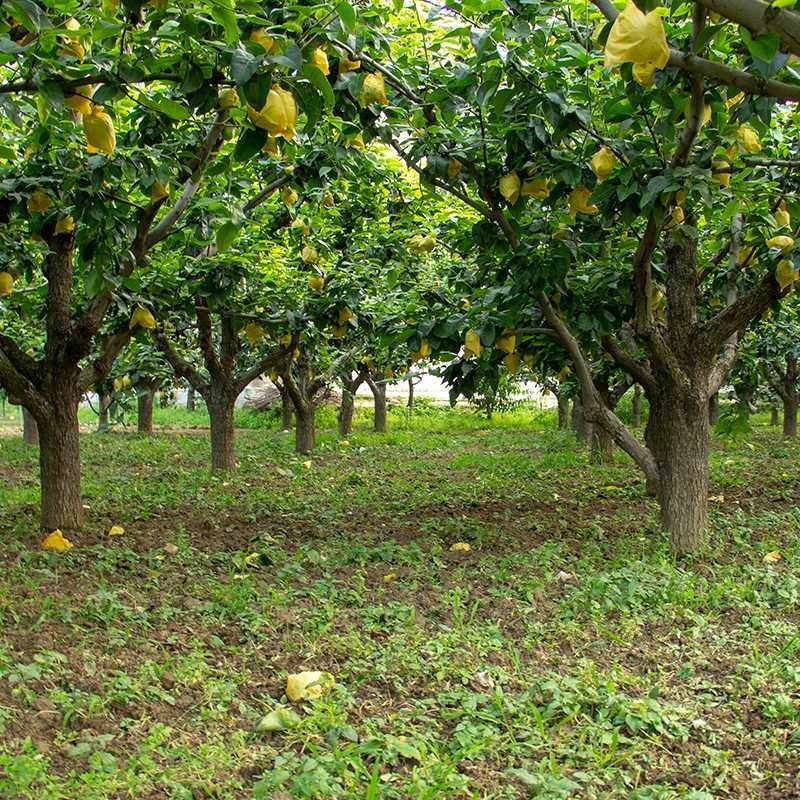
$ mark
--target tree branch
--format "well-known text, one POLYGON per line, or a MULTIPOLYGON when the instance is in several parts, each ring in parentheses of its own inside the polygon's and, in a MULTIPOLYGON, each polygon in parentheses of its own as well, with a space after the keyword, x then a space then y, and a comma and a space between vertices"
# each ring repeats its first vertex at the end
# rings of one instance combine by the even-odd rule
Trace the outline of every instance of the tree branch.
POLYGON ((602 342, 603 348, 612 358, 618 366, 634 378, 634 380, 642 386, 646 392, 652 394, 656 388, 656 384, 653 376, 647 368, 622 348, 618 343, 611 335, 603 337, 602 342))
POLYGON ((581 387, 585 415, 588 420, 595 422, 605 429, 620 448, 628 454, 643 471, 650 482, 658 483, 658 468, 652 453, 633 436, 614 413, 610 411, 602 400, 593 381, 590 369, 581 351, 579 344, 558 315, 545 294, 541 293, 538 298, 546 321, 556 332, 562 344, 570 357, 581 387))
POLYGON ((8 360, 16 371, 20 373, 20 376, 34 383, 36 382, 38 370, 38 363, 35 358, 28 355, 8 336, 0 332, 0 351, 4 352, 8 360))
POLYGON ((756 36, 766 33, 772 33, 780 39, 783 51, 800 56, 800 15, 788 9, 775 7, 772 3, 767 3, 760 0, 697 0, 697 3, 722 16, 745 27, 756 36))
POLYGON ((81 392, 88 390, 91 386, 105 378, 109 373, 115 360, 124 347, 128 344, 134 332, 126 326, 108 337, 103 348, 101 355, 93 360, 91 364, 81 370, 78 380, 79 388, 81 392))
POLYGON ((209 383, 200 371, 179 355, 172 346, 163 329, 159 328, 151 333, 156 347, 164 356, 177 376, 187 379, 195 390, 204 396, 209 388, 209 383))
POLYGON ((217 151, 223 140, 223 131, 229 116, 229 111, 225 109, 219 109, 202 145, 200 152, 195 163, 192 175, 184 183, 183 191, 173 207, 169 210, 161 220, 147 235, 144 245, 145 252, 166 237, 177 220, 182 216, 198 189, 202 175, 212 155, 217 151))
MULTIPOLYGON (((748 94, 768 96, 791 101, 800 101, 800 86, 761 77, 683 52, 674 48, 670 48, 669 66, 675 67, 689 73, 701 75, 710 80, 730 86, 748 94)), ((619 13, 615 6, 607 0, 590 0, 609 20, 613 21, 619 13)))
POLYGON ((756 286, 718 314, 698 327, 696 341, 706 354, 712 355, 720 349, 728 337, 736 333, 758 315, 764 311, 783 294, 771 270, 762 279, 756 286))

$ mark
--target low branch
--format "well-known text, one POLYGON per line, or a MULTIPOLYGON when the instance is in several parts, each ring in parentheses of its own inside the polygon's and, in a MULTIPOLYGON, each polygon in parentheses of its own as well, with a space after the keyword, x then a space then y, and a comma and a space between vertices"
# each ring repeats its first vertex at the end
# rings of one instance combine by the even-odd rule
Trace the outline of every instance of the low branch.
POLYGON ((251 382, 263 374, 281 366, 289 359, 299 340, 299 334, 294 334, 291 344, 287 347, 281 346, 262 358, 254 365, 234 379, 237 389, 237 394, 244 390, 251 382))
POLYGON ((25 353, 11 338, 0 332, 0 351, 4 352, 8 360, 16 371, 20 373, 21 377, 32 382, 36 381, 38 370, 38 363, 35 358, 25 353))
POLYGON ((164 356, 177 376, 188 380, 194 389, 204 396, 211 386, 203 374, 177 353, 172 346, 162 327, 152 333, 155 346, 164 356))
POLYGON ((98 382, 106 378, 110 371, 118 355, 129 342, 134 332, 126 326, 108 337, 104 345, 101 355, 80 371, 78 385, 81 392, 86 391, 98 382))
POLYGON ((654 393, 656 388, 655 379, 647 367, 639 362, 620 346, 620 345, 611 335, 603 337, 602 342, 603 348, 612 358, 617 365, 626 372, 650 394, 654 393))
POLYGON ((38 418, 45 416, 49 413, 49 406, 46 400, 38 391, 32 382, 22 375, 14 366, 3 349, 0 349, 0 386, 4 387, 9 394, 38 418))
POLYGON ((545 294, 541 292, 539 299, 546 321, 556 332, 562 344, 569 355, 580 384, 585 416, 587 420, 597 423, 608 433, 619 447, 630 456, 643 471, 650 483, 658 484, 658 468, 653 454, 630 433, 619 419, 604 403, 593 381, 591 372, 578 343, 556 312, 545 294))
POLYGON ((782 292, 771 270, 762 279, 758 284, 714 317, 698 326, 697 344, 709 355, 716 353, 728 338, 739 331, 758 315, 762 313, 786 291, 782 292))

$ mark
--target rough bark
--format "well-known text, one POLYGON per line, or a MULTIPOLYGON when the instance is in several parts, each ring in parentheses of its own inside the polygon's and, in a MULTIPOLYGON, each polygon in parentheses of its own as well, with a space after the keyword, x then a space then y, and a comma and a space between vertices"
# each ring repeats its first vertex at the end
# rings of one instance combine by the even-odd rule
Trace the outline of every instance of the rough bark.
POLYGON ((296 416, 296 427, 295 450, 301 454, 307 454, 313 451, 316 443, 315 436, 315 410, 312 404, 308 404, 302 409, 295 408, 296 416))
POLYGON ((718 420, 720 411, 719 396, 718 392, 716 392, 709 398, 708 405, 708 410, 709 422, 711 426, 715 426, 718 420))
POLYGON ((572 428, 579 443, 589 446, 593 439, 593 424, 586 419, 584 414, 583 403, 579 393, 573 398, 572 419, 572 428))
POLYGON ((341 437, 345 438, 351 433, 355 408, 355 396, 358 389, 364 381, 366 376, 361 371, 354 374, 351 370, 346 370, 339 375, 339 380, 342 386, 342 392, 340 405, 337 413, 338 431, 341 437))
POLYGON ((281 391, 281 420, 282 430, 289 431, 293 429, 294 425, 294 409, 292 405, 291 400, 285 391, 281 391))
POLYGON ((570 400, 569 395, 565 390, 560 390, 557 392, 558 414, 558 429, 566 429, 569 427, 570 411, 570 400))
POLYGON ((153 387, 149 385, 142 385, 137 393, 137 429, 138 433, 148 435, 153 432, 153 421, 154 391, 153 387))
POLYGON ((381 374, 374 374, 365 377, 373 396, 374 406, 374 410, 373 431, 379 433, 386 433, 387 429, 387 414, 386 385, 381 374))
POLYGON ((40 416, 37 420, 40 438, 41 527, 46 531, 60 529, 65 532, 78 529, 82 523, 83 511, 80 493, 81 471, 79 447, 78 406, 78 395, 71 396, 51 396, 49 413, 40 416))
POLYGON ((409 410, 413 410, 414 404, 414 385, 413 378, 409 376, 407 380, 408 386, 408 394, 407 407, 409 410))
POLYGON ((640 384, 636 384, 634 388, 634 392, 632 400, 632 427, 636 429, 641 428, 641 398, 642 392, 640 384))
POLYGON ((783 401, 783 436, 789 438, 797 438, 798 412, 798 397, 796 391, 793 396, 789 397, 783 401))
POLYGON ((343 390, 340 406, 337 414, 338 428, 338 432, 341 437, 345 438, 351 433, 354 413, 354 398, 353 393, 345 387, 343 390))
POLYGON ((776 427, 779 423, 779 413, 777 405, 773 402, 770 406, 770 427, 776 427))
POLYGON ((234 444, 235 435, 234 422, 235 401, 236 397, 224 392, 210 392, 206 401, 210 417, 212 468, 212 472, 233 472, 236 467, 234 444))
POLYGON ((659 473, 659 499, 662 526, 669 532, 671 549, 678 555, 695 551, 703 542, 706 524, 708 485, 709 422, 704 376, 692 386, 680 388, 662 388, 650 399, 651 421, 649 443, 657 462, 659 473))
POLYGON ((186 405, 186 409, 190 411, 196 411, 196 391, 194 387, 190 385, 187 391, 186 405))
POLYGON ((23 427, 23 442, 27 445, 38 445, 39 441, 39 435, 37 422, 31 413, 24 407, 22 407, 23 427))
POLYGON ((614 444, 612 437, 602 426, 594 426, 591 449, 591 459, 597 463, 609 464, 613 462, 614 444))
POLYGON ((110 394, 102 393, 98 396, 99 409, 98 410, 98 422, 97 433, 106 433, 109 429, 109 416, 108 414, 109 408, 112 402, 112 397, 110 394))

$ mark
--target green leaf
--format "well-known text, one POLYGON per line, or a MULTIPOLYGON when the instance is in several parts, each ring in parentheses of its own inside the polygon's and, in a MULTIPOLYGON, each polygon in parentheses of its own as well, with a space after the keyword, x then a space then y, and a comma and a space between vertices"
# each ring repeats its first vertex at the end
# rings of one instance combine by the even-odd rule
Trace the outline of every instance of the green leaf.
POLYGON ((233 53, 231 60, 231 75, 239 86, 246 82, 255 74, 262 62, 262 58, 254 56, 240 43, 239 43, 233 53))
POLYGON ((747 29, 743 28, 741 30, 742 39, 753 57, 769 63, 779 51, 780 43, 779 37, 775 34, 769 33, 753 38, 747 29))
POLYGON ((217 0, 210 8, 210 13, 214 20, 224 28, 226 43, 231 44, 239 39, 239 30, 234 9, 231 0, 217 0))
POLYGON ((259 128, 246 128, 242 133, 234 149, 234 160, 238 162, 243 162, 247 161, 259 152, 260 152, 267 140, 267 132, 259 128))
POLYGON ((217 246, 219 252, 224 252, 230 247, 240 231, 240 226, 230 221, 224 224, 217 232, 216 238, 217 246))
POLYGON ((287 67, 298 72, 303 65, 303 57, 300 48, 293 42, 287 46, 283 53, 269 56, 270 61, 287 67))
POLYGON ((12 16, 26 28, 34 33, 44 28, 52 28, 52 25, 48 18, 43 14, 41 9, 36 3, 29 0, 6 0, 5 4, 10 10, 12 16))
POLYGON ((271 79, 269 75, 265 73, 258 73, 249 79, 244 85, 244 94, 247 101, 253 108, 258 110, 264 107, 271 83, 271 79))
POLYGON ((295 85, 295 93, 302 109, 306 113, 307 119, 306 128, 306 132, 311 132, 315 127, 321 116, 323 104, 319 94, 314 87, 307 83, 302 82, 295 85))
POLYGON ((337 6, 337 12, 344 27, 352 32, 355 29, 356 23, 356 14, 352 5, 346 0, 342 0, 337 6))
POLYGON ((179 121, 188 119, 190 116, 190 111, 185 106, 162 95, 157 95, 149 96, 144 93, 140 93, 137 99, 142 105, 164 114, 170 118, 179 121))
POLYGON ((310 64, 304 64, 301 70, 302 76, 308 79, 319 92, 322 96, 325 107, 329 109, 333 107, 335 101, 335 97, 329 81, 318 68, 310 64))

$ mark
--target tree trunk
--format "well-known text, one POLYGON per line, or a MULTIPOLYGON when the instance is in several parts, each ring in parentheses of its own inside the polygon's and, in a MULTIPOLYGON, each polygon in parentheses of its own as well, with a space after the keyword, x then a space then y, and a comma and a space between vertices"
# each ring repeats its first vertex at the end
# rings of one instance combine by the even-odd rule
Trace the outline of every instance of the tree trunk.
POLYGON ((308 454, 315 448, 315 411, 313 403, 309 402, 303 410, 296 409, 296 427, 295 448, 296 452, 303 454, 308 454))
POLYGON ((373 431, 379 433, 386 433, 387 429, 387 413, 386 390, 386 383, 371 381, 370 386, 373 394, 374 404, 374 420, 373 431))
POLYGON ((752 409, 752 404, 754 395, 754 391, 750 388, 741 386, 739 387, 734 387, 739 406, 743 409, 745 418, 749 419, 752 409))
POLYGON ((50 399, 50 412, 37 420, 40 439, 41 527, 46 531, 60 529, 64 532, 78 529, 82 523, 83 511, 80 493, 81 479, 77 392, 72 400, 66 392, 62 395, 54 393, 50 399))
POLYGON ((338 413, 338 431, 340 436, 345 438, 351 433, 354 413, 354 393, 347 387, 343 387, 341 402, 338 413))
POLYGON ((39 435, 37 423, 32 414, 24 407, 22 407, 23 427, 23 442, 28 445, 38 445, 39 441, 39 435))
POLYGON ((223 393, 216 396, 210 393, 206 400, 210 418, 211 436, 212 472, 232 472, 236 468, 234 444, 235 434, 234 423, 235 397, 231 398, 223 393))
POLYGON ((770 406, 770 426, 775 427, 779 424, 779 414, 777 405, 773 402, 770 406))
POLYGON ((582 400, 580 394, 576 394, 573 400, 572 419, 572 426, 578 442, 586 445, 590 445, 593 439, 593 423, 587 421, 584 416, 582 400))
POLYGON ((783 436, 789 438, 797 438, 798 399, 798 392, 795 390, 783 400, 783 436))
POLYGON ((137 400, 138 422, 137 427, 138 433, 148 435, 153 432, 153 416, 154 392, 151 386, 145 386, 137 392, 137 400))
POLYGON ((196 391, 194 387, 190 385, 187 391, 186 405, 186 409, 190 411, 196 411, 196 391))
POLYGON ((641 399, 642 391, 640 385, 637 383, 634 387, 634 392, 632 400, 632 427, 636 429, 641 428, 641 399))
POLYGON ((687 390, 659 388, 659 393, 650 400, 650 416, 652 424, 648 426, 648 439, 659 469, 659 498, 662 525, 669 533, 672 551, 677 554, 686 554, 694 551, 703 543, 706 523, 708 488, 709 423, 708 404, 704 389, 705 375, 687 390))
POLYGON ((601 425, 594 425, 593 430, 591 453, 592 461, 603 464, 608 464, 613 462, 613 456, 615 445, 612 437, 601 425))
POLYGON ((407 380, 408 384, 408 394, 407 407, 409 410, 413 410, 414 404, 414 385, 413 378, 409 377, 407 380))
POLYGON ((112 396, 108 394, 102 393, 98 396, 99 408, 97 433, 106 433, 109 429, 109 422, 108 411, 112 401, 112 396))
POLYGON ((294 425, 294 410, 292 406, 291 401, 288 397, 282 397, 281 404, 281 418, 282 430, 289 431, 293 429, 294 425))
POLYGON ((566 429, 569 427, 570 407, 570 402, 569 395, 563 391, 557 392, 558 414, 558 429, 566 429))
POLYGON ((708 410, 709 422, 711 426, 716 425, 719 417, 720 409, 718 392, 710 396, 708 403, 708 410))

